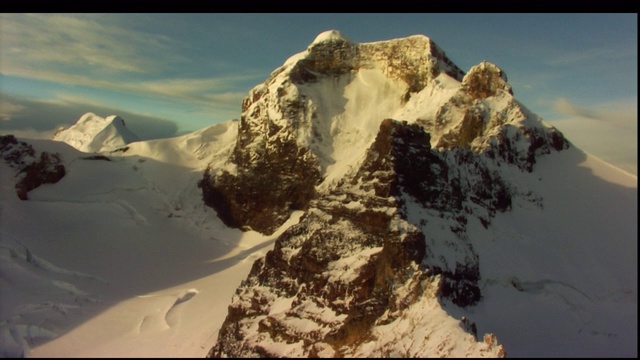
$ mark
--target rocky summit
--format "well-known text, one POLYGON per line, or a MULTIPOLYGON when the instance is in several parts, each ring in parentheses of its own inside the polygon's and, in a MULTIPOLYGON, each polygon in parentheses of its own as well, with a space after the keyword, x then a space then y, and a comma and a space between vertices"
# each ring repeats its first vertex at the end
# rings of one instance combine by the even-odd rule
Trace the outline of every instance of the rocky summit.
MULTIPOLYGON (((305 210, 301 220, 277 238, 274 248, 254 264, 250 274, 237 290, 216 343, 209 353, 210 357, 281 356, 458 356, 453 337, 416 339, 416 335, 429 321, 411 313, 428 306, 443 311, 446 302, 462 308, 475 306, 482 299, 480 261, 466 225, 474 221, 487 229, 496 213, 509 211, 515 196, 534 203, 540 198, 518 190, 505 175, 511 172, 531 173, 539 157, 570 147, 563 135, 517 102, 504 72, 496 65, 483 61, 464 74, 432 40, 422 35, 358 45, 335 30, 320 34, 304 51, 290 58, 244 98, 235 148, 225 167, 207 169, 200 183, 204 199, 227 225, 270 234, 286 221, 293 210, 305 210), (397 332, 387 340, 381 334, 392 327, 397 332), (408 346, 402 338, 413 339, 408 346)), ((505 356, 505 350, 491 333, 479 339, 474 324, 447 329, 452 333, 461 332, 465 350, 492 356, 505 356)))

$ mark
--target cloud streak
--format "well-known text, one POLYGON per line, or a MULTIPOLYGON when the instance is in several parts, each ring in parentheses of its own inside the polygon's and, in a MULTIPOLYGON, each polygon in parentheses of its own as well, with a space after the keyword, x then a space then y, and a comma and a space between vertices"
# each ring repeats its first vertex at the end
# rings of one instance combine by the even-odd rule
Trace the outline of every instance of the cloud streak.
POLYGON ((149 98, 160 97, 173 102, 182 102, 194 106, 207 108, 211 111, 218 110, 240 109, 242 98, 247 95, 247 91, 236 91, 242 82, 260 78, 261 74, 227 75, 213 78, 181 78, 140 81, 116 81, 108 79, 101 79, 79 74, 72 74, 39 70, 22 67, 15 67, 3 74, 61 84, 86 86, 94 89, 128 93, 149 98))
POLYGON ((22 105, 7 101, 4 97, 0 99, 0 121, 9 121, 13 115, 25 109, 26 108, 22 105))
POLYGON ((220 76, 206 77, 180 77, 167 73, 167 69, 185 69, 184 74, 189 73, 191 61, 185 58, 181 50, 187 46, 165 35, 138 31, 125 26, 127 21, 131 22, 135 18, 109 15, 22 14, 0 14, 0 53, 2 57, 0 64, 0 74, 68 85, 79 85, 101 90, 108 90, 149 97, 161 96, 169 99, 211 109, 222 107, 227 108, 238 108, 246 91, 238 91, 245 83, 259 80, 266 75, 258 71, 244 71, 240 74, 228 73, 220 76))
POLYGON ((133 91, 142 94, 151 94, 165 96, 174 99, 179 99, 197 104, 208 105, 221 105, 226 104, 236 106, 240 105, 243 97, 247 95, 247 91, 228 91, 237 88, 237 83, 242 81, 256 79, 257 75, 241 75, 239 76, 232 76, 202 79, 171 79, 150 81, 133 84, 125 84, 123 90, 133 91))
POLYGON ((623 55, 611 49, 597 48, 593 48, 582 51, 568 51, 564 50, 559 54, 552 55, 541 62, 551 66, 560 66, 564 67, 569 66, 574 66, 591 62, 595 60, 610 59, 618 58, 623 55))
POLYGON ((0 34, 4 55, 0 69, 11 68, 18 65, 24 66, 45 65, 47 70, 59 70, 79 69, 101 73, 105 71, 116 71, 140 73, 161 70, 166 63, 182 62, 186 60, 170 50, 180 45, 168 37, 157 34, 146 33, 99 21, 100 16, 90 15, 42 14, 3 14, 2 19, 2 30, 0 34), (158 53, 165 56, 157 57, 158 53))
POLYGON ((567 136, 570 141, 580 148, 618 167, 637 176, 637 98, 628 98, 598 103, 586 107, 577 105, 564 98, 558 98, 554 104, 554 108, 561 116, 556 119, 549 121, 567 136))
POLYGON ((577 106, 564 98, 560 98, 555 101, 553 106, 555 111, 559 113, 567 115, 574 116, 584 117, 592 119, 599 119, 602 117, 596 111, 586 108, 577 106))
POLYGON ((613 125, 627 129, 637 129, 637 98, 626 98, 592 104, 588 106, 580 106, 575 104, 564 98, 557 98, 553 105, 555 111, 565 116, 572 117, 585 118, 607 122, 613 125))

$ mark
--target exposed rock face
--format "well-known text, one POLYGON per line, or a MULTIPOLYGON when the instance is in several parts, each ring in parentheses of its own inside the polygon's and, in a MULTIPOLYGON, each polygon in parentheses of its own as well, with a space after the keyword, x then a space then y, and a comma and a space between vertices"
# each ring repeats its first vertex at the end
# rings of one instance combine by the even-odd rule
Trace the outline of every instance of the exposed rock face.
POLYGON ((401 197, 404 192, 411 196, 421 203, 439 210, 454 208, 461 208, 462 195, 458 182, 449 179, 446 163, 436 153, 431 151, 430 136, 417 124, 400 123, 390 119, 386 119, 381 123, 380 130, 362 166, 353 181, 359 182, 365 191, 373 190, 377 196, 388 197, 401 197))
POLYGON ((57 182, 65 176, 66 170, 58 153, 41 152, 38 157, 34 148, 30 145, 23 141, 19 141, 12 135, 0 136, 0 153, 2 157, 9 165, 18 170, 18 179, 15 186, 18 197, 23 200, 28 200, 28 192, 44 184, 57 182))
POLYGON ((381 67, 387 76, 401 79, 408 84, 408 92, 417 92, 423 89, 429 80, 437 77, 440 72, 445 72, 459 81, 465 73, 455 65, 436 44, 426 37, 418 35, 411 37, 380 42, 360 44, 356 44, 345 38, 338 38, 312 43, 307 49, 308 55, 296 63, 291 74, 291 78, 294 83, 300 84, 316 81, 319 76, 339 76, 364 68, 381 67))
POLYGON ((0 135, 0 152, 2 155, 3 160, 13 168, 17 169, 21 169, 27 166, 34 161, 36 153, 34 147, 23 141, 19 141, 12 135, 0 135))
POLYGON ((300 148, 293 140, 282 142, 278 139, 273 140, 278 144, 273 147, 263 149, 264 155, 258 158, 253 158, 244 153, 242 143, 239 139, 233 156, 239 166, 236 176, 225 171, 212 176, 208 170, 199 184, 206 204, 216 209, 221 220, 231 227, 248 227, 264 233, 271 233, 286 221, 291 211, 306 209, 309 202, 315 195, 315 186, 320 179, 314 157, 306 148, 300 148))
POLYGON ((494 64, 485 61, 471 68, 462 81, 462 89, 474 100, 488 98, 486 97, 494 96, 503 91, 513 96, 513 93, 511 87, 507 82, 506 74, 494 64))
POLYGON ((503 161, 516 165, 523 170, 532 171, 536 155, 547 154, 553 149, 558 151, 568 148, 569 144, 559 131, 550 126, 542 127, 538 118, 514 100, 511 87, 507 82, 506 74, 494 64, 484 62, 475 66, 466 74, 458 91, 437 113, 434 125, 426 124, 425 128, 441 135, 435 146, 446 150, 463 147, 469 147, 476 152, 485 152, 491 158, 499 158, 503 161), (534 117, 538 121, 530 121, 534 117))
MULTIPOLYGON (((405 201, 413 201, 428 208, 431 204, 451 218, 458 217, 460 237, 464 237, 463 202, 474 196, 483 197, 492 192, 492 184, 473 184, 463 193, 460 180, 450 181, 449 176, 456 176, 439 153, 430 148, 429 136, 420 125, 386 119, 382 122, 377 138, 368 151, 362 166, 353 178, 312 202, 310 209, 298 225, 293 226, 277 239, 274 249, 254 264, 250 274, 237 291, 215 346, 209 356, 282 356, 269 348, 276 342, 296 343, 294 356, 315 356, 319 349, 331 356, 352 356, 359 344, 370 341, 373 327, 389 324, 397 319, 427 291, 432 291, 460 306, 474 305, 481 297, 477 283, 480 277, 476 255, 468 242, 470 258, 449 267, 438 266, 439 248, 428 249, 422 225, 410 223, 405 201), (275 314, 273 309, 279 307, 283 300, 290 304, 286 311, 275 314), (297 330, 295 322, 306 321, 305 328, 316 329, 308 332, 297 330)), ((487 207, 497 210, 489 201, 487 207)))
MULTIPOLYGON (((510 210, 514 196, 537 202, 536 194, 521 194, 501 175, 503 166, 531 172, 538 157, 570 146, 560 133, 516 102, 504 72, 493 64, 482 62, 464 75, 431 40, 422 36, 358 45, 337 32, 321 33, 304 53, 294 55, 263 84, 253 88, 244 102, 236 147, 227 168, 207 170, 200 184, 205 199, 228 225, 271 233, 285 221, 292 209, 307 209, 303 218, 277 238, 273 250, 255 263, 247 279, 238 288, 211 356, 452 356, 420 341, 397 346, 427 319, 407 323, 429 301, 449 301, 459 307, 473 306, 482 300, 480 261, 466 228, 474 220, 487 229, 496 213, 510 210), (382 329, 405 329, 392 340, 381 340, 382 329), (372 97, 370 83, 386 88, 372 97), (403 114, 399 121, 383 114, 403 114), (435 108, 421 109, 423 103, 435 108)), ((489 335, 490 342, 478 343, 474 332, 470 347, 487 346, 480 351, 492 356, 504 356, 504 349, 489 335)))
POLYGON ((325 79, 351 79, 359 69, 380 69, 387 77, 399 79, 405 83, 404 102, 413 93, 421 90, 441 72, 445 72, 460 80, 463 74, 432 41, 423 36, 366 44, 356 44, 341 36, 321 36, 308 47, 307 51, 274 71, 265 83, 254 88, 243 102, 237 143, 232 157, 230 169, 223 169, 215 173, 207 172, 200 184, 205 202, 214 208, 227 225, 235 227, 247 226, 262 233, 271 233, 285 221, 293 210, 306 209, 310 200, 315 196, 314 188, 322 181, 326 165, 336 161, 326 157, 315 143, 326 144, 331 141, 328 128, 332 119, 319 107, 333 101, 306 95, 309 84, 325 79))

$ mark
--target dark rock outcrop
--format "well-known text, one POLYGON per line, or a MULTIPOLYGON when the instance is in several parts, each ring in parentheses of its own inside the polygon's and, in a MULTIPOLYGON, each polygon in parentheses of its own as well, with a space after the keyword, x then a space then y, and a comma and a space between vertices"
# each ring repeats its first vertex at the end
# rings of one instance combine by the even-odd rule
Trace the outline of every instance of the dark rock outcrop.
POLYGON ((260 147, 261 155, 245 152, 245 143, 251 135, 246 130, 245 121, 241 120, 240 132, 232 160, 237 164, 237 174, 233 175, 225 170, 217 174, 211 174, 208 169, 199 184, 203 192, 203 198, 206 204, 216 209, 221 220, 231 227, 247 227, 266 234, 273 233, 281 224, 285 222, 293 210, 305 210, 309 202, 315 195, 315 185, 321 180, 315 157, 306 148, 300 147, 292 140, 284 140, 278 137, 264 139, 264 145, 260 147))
POLYGON ((2 157, 7 163, 18 171, 16 185, 15 185, 17 196, 22 200, 28 200, 28 192, 38 187, 43 184, 56 183, 65 176, 66 170, 62 162, 60 155, 56 153, 42 152, 37 156, 34 148, 29 144, 23 141, 19 141, 12 135, 0 136, 0 153, 2 157))

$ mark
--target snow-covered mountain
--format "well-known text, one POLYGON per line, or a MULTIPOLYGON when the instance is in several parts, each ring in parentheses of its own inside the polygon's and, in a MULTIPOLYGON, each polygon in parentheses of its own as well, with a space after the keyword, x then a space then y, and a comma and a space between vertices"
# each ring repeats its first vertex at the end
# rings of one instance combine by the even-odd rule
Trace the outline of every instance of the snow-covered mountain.
POLYGON ((267 245, 270 238, 253 232, 247 233, 225 227, 216 217, 214 212, 203 204, 197 184, 207 164, 225 161, 237 132, 237 122, 224 122, 175 138, 130 143, 126 151, 86 154, 60 141, 2 138, 0 169, 0 357, 99 357, 110 356, 203 357, 214 340, 212 324, 221 324, 233 290, 248 272, 251 264, 245 259, 261 255, 260 244, 267 245), (45 183, 28 191, 28 202, 15 195, 26 164, 37 162, 43 152, 59 159, 65 174, 56 184, 45 183))
MULTIPOLYGON (((593 289, 591 281, 611 270, 599 265, 601 258, 575 257, 575 253, 601 247, 606 233, 597 238, 585 233, 582 220, 595 217, 591 214, 582 218, 550 204, 563 197, 568 205, 577 201, 545 188, 543 178, 556 176, 535 168, 564 161, 563 179, 575 178, 575 161, 581 154, 556 130, 516 101, 504 71, 485 61, 463 73, 430 38, 420 36, 363 44, 354 43, 335 30, 320 34, 304 51, 293 56, 245 97, 236 147, 226 168, 207 171, 202 183, 204 197, 227 225, 254 229, 269 234, 279 227, 295 209, 306 211, 299 223, 284 232, 264 259, 258 261, 235 295, 211 356, 436 356, 504 355, 503 348, 483 343, 482 333, 496 334, 509 353, 531 345, 531 338, 520 338, 511 331, 495 332, 494 328, 507 329, 533 323, 544 325, 545 333, 531 332, 561 354, 620 351, 595 345, 589 335, 578 337, 572 350, 558 350, 556 346, 584 330, 623 338, 634 332, 635 316, 617 324, 622 331, 587 330, 594 320, 581 318, 581 312, 591 312, 575 303, 626 293, 633 302, 636 296, 627 292, 636 279, 633 259, 622 250, 637 248, 635 236, 627 237, 609 253, 612 258, 626 257, 628 261, 616 265, 612 280, 623 273, 629 281, 617 288, 593 289), (496 309, 511 313, 493 293, 509 292, 506 298, 528 293, 521 302, 540 307, 537 296, 558 299, 551 307, 567 311, 560 327, 557 318, 543 320, 514 312, 509 327, 492 319, 496 309), (439 329, 444 335, 429 337, 433 324, 414 315, 428 309, 430 300, 439 311, 468 318, 479 332, 464 339, 461 327, 439 329), (525 231, 505 220, 514 214, 538 220, 538 225, 525 231), (533 272, 536 263, 548 263, 547 256, 560 262, 533 272), (586 238, 557 237, 580 233, 586 238), (540 248, 529 249, 528 242, 536 242, 540 248), (563 215, 558 225, 557 212, 563 215)), ((632 226, 634 219, 626 215, 613 223, 632 226)), ((529 349, 531 355, 550 355, 544 350, 529 349)))
POLYGON ((126 127, 124 120, 117 115, 113 115, 103 118, 92 113, 86 113, 78 119, 76 123, 68 128, 59 129, 54 136, 53 140, 64 142, 83 152, 103 152, 115 150, 123 147, 132 142, 141 140, 126 127))
MULTIPOLYGON (((291 57, 263 83, 253 88, 243 102, 240 120, 221 123, 177 138, 132 142, 117 152, 101 145, 92 156, 59 142, 2 137, 0 272, 0 353, 9 356, 357 356, 531 357, 536 356, 637 356, 637 178, 585 153, 517 101, 502 69, 485 61, 464 72, 449 60, 443 50, 424 35, 358 45, 335 30, 321 33, 305 50, 291 57), (35 188, 20 187, 25 178, 39 179, 35 188), (21 189, 27 202, 15 195, 21 189)), ((100 131, 91 131, 82 144, 93 143, 100 131)))

